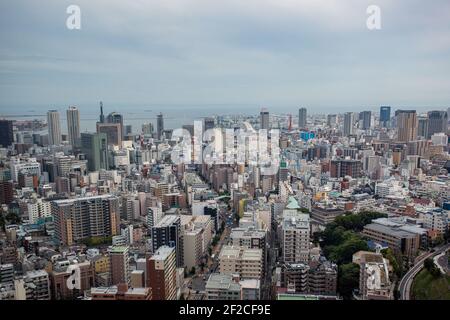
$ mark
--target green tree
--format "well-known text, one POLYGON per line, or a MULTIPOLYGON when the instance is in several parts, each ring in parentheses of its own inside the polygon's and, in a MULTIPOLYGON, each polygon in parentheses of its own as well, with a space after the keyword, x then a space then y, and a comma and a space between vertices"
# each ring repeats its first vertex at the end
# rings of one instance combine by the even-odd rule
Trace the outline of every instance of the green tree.
POLYGON ((366 251, 369 249, 366 242, 357 235, 355 235, 350 238, 340 245, 335 248, 337 249, 333 251, 330 256, 331 260, 335 261, 339 264, 351 263, 353 254, 361 250, 366 251))
POLYGON ((347 263, 349 264, 344 264, 339 267, 338 278, 338 291, 344 299, 351 299, 353 291, 354 290, 359 288, 359 283, 360 269, 359 265, 352 263, 347 263))
POLYGON ((386 248, 381 251, 381 252, 386 259, 388 259, 389 262, 393 269, 394 274, 400 279, 403 275, 404 271, 403 264, 403 258, 400 254, 395 254, 391 248, 386 248))
POLYGON ((9 212, 8 212, 6 216, 6 220, 9 221, 10 224, 17 224, 21 223, 21 219, 19 215, 11 211, 9 212))
POLYGON ((424 266, 427 270, 433 277, 437 277, 441 276, 441 273, 439 269, 435 264, 432 258, 427 258, 424 262, 424 266))

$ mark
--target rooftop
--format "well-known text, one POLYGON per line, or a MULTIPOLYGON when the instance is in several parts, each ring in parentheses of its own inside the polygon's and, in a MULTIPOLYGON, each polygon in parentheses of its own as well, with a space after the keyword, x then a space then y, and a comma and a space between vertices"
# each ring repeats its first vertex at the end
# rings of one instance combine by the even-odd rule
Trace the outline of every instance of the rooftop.
POLYGON ((221 290, 240 291, 240 284, 237 283, 233 281, 233 279, 231 275, 227 275, 215 273, 211 274, 206 284, 205 289, 208 290, 221 290))

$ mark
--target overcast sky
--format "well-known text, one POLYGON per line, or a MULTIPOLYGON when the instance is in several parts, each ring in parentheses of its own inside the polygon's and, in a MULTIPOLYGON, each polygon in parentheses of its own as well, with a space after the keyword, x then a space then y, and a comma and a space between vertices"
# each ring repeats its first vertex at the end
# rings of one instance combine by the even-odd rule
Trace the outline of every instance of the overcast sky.
POLYGON ((269 106, 287 105, 322 106, 376 106, 380 105, 450 107, 450 1, 446 0, 225 0, 38 0, 1 0, 0 8, 0 106, 95 104, 100 100, 123 104, 253 104, 269 106), (371 3, 381 7, 382 30, 371 31, 366 28, 366 9, 371 3), (71 3, 81 7, 81 30, 66 29, 67 8, 71 3))

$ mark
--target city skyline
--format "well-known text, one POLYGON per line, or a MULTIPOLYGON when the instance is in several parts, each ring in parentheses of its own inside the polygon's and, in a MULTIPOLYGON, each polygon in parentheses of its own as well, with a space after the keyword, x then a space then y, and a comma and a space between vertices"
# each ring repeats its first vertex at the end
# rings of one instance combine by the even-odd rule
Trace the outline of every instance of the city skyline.
POLYGON ((67 30, 66 25, 68 1, 30 3, 20 0, 1 2, 2 25, 0 61, 3 69, 0 86, 1 108, 62 104, 82 105, 105 99, 120 105, 188 104, 211 105, 219 104, 294 105, 299 104, 314 107, 335 106, 380 105, 385 104, 415 107, 422 105, 436 107, 448 104, 450 97, 448 92, 450 64, 448 59, 450 31, 447 21, 450 10, 450 4, 442 0, 426 3, 419 1, 391 1, 381 0, 376 3, 381 8, 382 30, 368 30, 366 25, 368 1, 344 1, 336 2, 301 0, 249 1, 244 7, 239 1, 209 2, 200 0, 163 2, 138 2, 125 6, 118 1, 79 1, 82 22, 80 30, 67 30))
MULTIPOLYGON (((238 0, 215 1, 209 0, 57 0, 5 0, 0 3, 0 302, 34 300, 52 307, 50 300, 87 301, 105 316, 115 308, 95 307, 97 301, 142 301, 149 316, 161 306, 166 316, 279 318, 280 308, 292 314, 305 315, 304 306, 311 305, 315 312, 329 309, 334 315, 356 310, 340 302, 326 309, 327 301, 349 301, 364 308, 360 301, 450 300, 450 23, 450 2, 410 0, 238 0), (305 300, 319 300, 321 304, 304 304, 305 300), (167 306, 157 300, 174 300, 167 306)), ((136 307, 125 308, 116 302, 127 316, 135 316, 136 307)), ((416 306, 429 314, 433 309, 421 303, 416 306)), ((400 311, 404 319, 414 305, 400 311)), ((380 318, 389 313, 380 305, 380 318)), ((8 319, 3 307, 0 315, 8 319)), ((42 311, 46 315, 63 313, 42 311)))

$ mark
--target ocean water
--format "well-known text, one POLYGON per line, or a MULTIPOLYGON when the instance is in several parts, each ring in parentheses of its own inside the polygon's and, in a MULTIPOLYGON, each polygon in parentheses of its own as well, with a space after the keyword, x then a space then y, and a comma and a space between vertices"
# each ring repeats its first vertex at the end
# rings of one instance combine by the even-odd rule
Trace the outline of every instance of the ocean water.
MULTIPOLYGON (((103 109, 105 117, 112 112, 117 112, 123 115, 125 125, 132 125, 133 132, 140 132, 142 124, 150 122, 156 127, 156 119, 158 114, 162 112, 164 119, 164 125, 165 129, 172 129, 179 128, 186 124, 192 124, 196 120, 200 120, 205 117, 217 115, 258 115, 261 107, 248 105, 242 106, 216 105, 203 106, 187 105, 162 105, 146 106, 142 105, 136 106, 109 106, 104 104, 103 109)), ((0 107, 0 118, 20 120, 42 119, 46 120, 46 114, 48 110, 53 109, 60 111, 61 128, 64 133, 67 129, 67 122, 66 111, 69 106, 59 107, 38 106, 40 107, 26 107, 14 108, 0 107)), ((96 123, 99 119, 100 115, 100 109, 99 105, 76 105, 80 112, 80 126, 82 132, 96 130, 96 123)))
MULTIPOLYGON (((215 104, 207 105, 109 105, 104 103, 103 109, 105 117, 111 112, 117 112, 123 115, 125 125, 132 125, 133 133, 140 132, 142 124, 150 122, 156 127, 156 117, 161 112, 164 118, 164 125, 165 129, 172 129, 179 128, 186 124, 192 124, 196 120, 200 120, 207 116, 221 115, 225 116, 229 115, 258 115, 262 108, 266 109, 272 114, 291 114, 295 120, 298 116, 298 110, 299 106, 278 106, 242 105, 215 104)), ((60 113, 61 125, 63 133, 67 131, 66 111, 69 106, 34 106, 32 107, 28 106, 11 108, 4 106, 0 106, 0 118, 20 120, 30 119, 42 119, 46 120, 46 112, 50 109, 57 109, 60 113)), ((83 105, 76 105, 80 112, 80 124, 82 132, 87 132, 95 131, 100 112, 99 104, 83 105)), ((333 113, 356 112, 367 110, 378 112, 380 107, 310 107, 306 106, 309 114, 324 114, 333 113)), ((430 110, 424 106, 419 108, 411 108, 420 112, 430 110)), ((393 116, 395 108, 393 107, 391 113, 393 116)))

